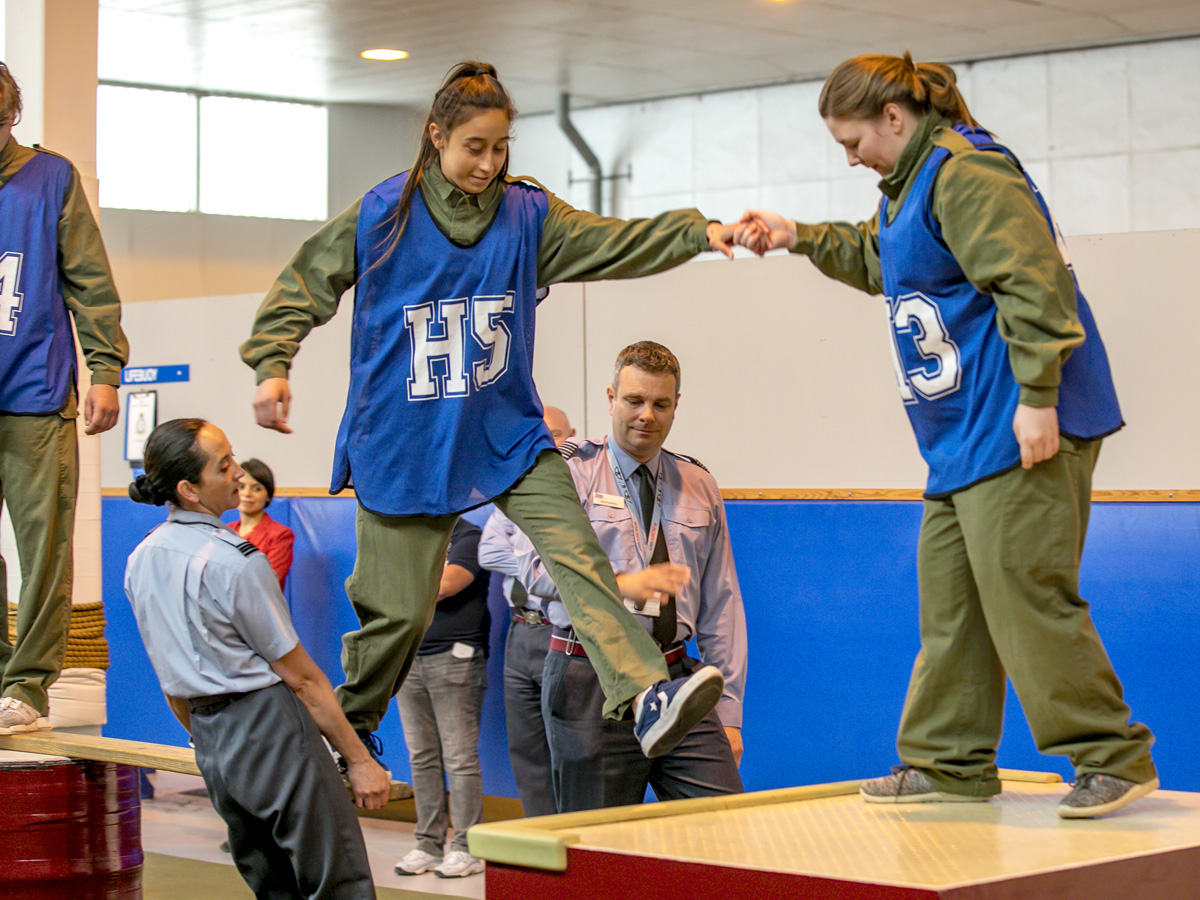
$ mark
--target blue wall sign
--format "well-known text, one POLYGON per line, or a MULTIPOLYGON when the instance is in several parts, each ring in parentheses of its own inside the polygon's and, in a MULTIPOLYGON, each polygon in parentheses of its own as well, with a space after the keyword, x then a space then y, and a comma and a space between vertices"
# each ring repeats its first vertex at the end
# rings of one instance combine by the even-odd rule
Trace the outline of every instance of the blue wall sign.
POLYGON ((186 382, 190 380, 188 364, 169 366, 129 367, 122 370, 120 382, 124 385, 132 385, 155 384, 173 382, 186 382))

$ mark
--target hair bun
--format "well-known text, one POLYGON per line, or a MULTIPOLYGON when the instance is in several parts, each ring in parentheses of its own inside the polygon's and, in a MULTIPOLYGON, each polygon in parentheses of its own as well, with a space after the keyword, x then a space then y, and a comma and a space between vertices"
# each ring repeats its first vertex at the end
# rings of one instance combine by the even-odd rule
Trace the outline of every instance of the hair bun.
POLYGON ((144 473, 138 475, 134 481, 129 484, 128 491, 129 497, 136 502, 151 505, 162 505, 162 501, 156 497, 154 489, 148 476, 144 473))

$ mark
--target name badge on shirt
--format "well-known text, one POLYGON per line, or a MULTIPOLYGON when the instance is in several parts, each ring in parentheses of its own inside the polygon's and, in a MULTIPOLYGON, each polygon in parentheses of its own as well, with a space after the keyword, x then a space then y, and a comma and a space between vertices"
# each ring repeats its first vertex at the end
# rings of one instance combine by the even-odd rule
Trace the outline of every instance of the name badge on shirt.
POLYGON ((593 505, 609 507, 617 509, 623 509, 627 507, 624 500, 621 496, 595 492, 593 495, 593 505))
POLYGON ((640 608, 634 601, 627 598, 623 598, 623 602, 625 606, 631 613, 651 617, 659 617, 661 614, 661 606, 659 600, 647 600, 640 608))

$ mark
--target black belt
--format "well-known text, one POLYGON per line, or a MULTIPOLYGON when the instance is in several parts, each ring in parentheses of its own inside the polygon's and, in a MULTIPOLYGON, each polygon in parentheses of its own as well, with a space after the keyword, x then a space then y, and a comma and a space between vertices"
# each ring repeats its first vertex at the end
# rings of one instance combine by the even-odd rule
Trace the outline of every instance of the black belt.
MULTIPOLYGON (((550 649, 570 655, 587 658, 587 654, 584 648, 575 637, 573 632, 564 632, 556 628, 550 642, 550 649)), ((664 650, 664 659, 668 666, 680 660, 686 655, 686 647, 681 641, 664 650)))
POLYGON ((216 713, 251 692, 236 692, 188 698, 189 712, 205 715, 216 713))
POLYGON ((551 622, 539 611, 534 609, 524 608, 524 609, 513 609, 512 622, 533 626, 547 625, 551 622))

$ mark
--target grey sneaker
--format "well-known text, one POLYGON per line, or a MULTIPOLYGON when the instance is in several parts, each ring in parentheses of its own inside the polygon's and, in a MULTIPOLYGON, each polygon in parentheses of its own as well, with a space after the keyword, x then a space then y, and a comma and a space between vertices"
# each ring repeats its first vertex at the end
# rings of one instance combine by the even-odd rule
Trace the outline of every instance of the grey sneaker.
POLYGON ((1118 810, 1131 802, 1152 792, 1159 787, 1159 778, 1140 784, 1105 774, 1089 773, 1078 777, 1073 784, 1071 792, 1061 800, 1057 808, 1058 816, 1064 818, 1088 818, 1100 816, 1118 810))
POLYGON ((952 793, 940 790, 919 770, 909 766, 893 766, 891 775, 867 780, 860 785, 860 794, 866 802, 877 803, 967 802, 986 802, 988 798, 952 793))
POLYGON ((8 734, 32 732, 51 728, 49 721, 46 717, 41 716, 36 709, 21 701, 11 697, 0 698, 0 734, 8 734))
POLYGON ((397 875, 405 876, 422 874, 436 868, 443 862, 443 858, 432 855, 418 848, 415 848, 397 863, 394 870, 397 875))
POLYGON ((454 850, 447 854, 443 863, 435 868, 434 874, 440 878, 464 877, 484 872, 484 862, 464 851, 454 850))

